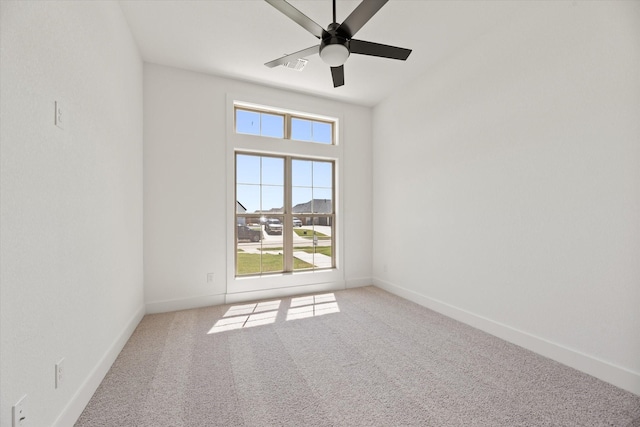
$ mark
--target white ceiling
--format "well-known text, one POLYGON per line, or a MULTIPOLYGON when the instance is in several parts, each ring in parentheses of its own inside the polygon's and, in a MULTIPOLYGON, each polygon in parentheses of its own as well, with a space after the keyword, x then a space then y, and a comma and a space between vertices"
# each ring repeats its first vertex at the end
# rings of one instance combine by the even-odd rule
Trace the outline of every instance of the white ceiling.
MULTIPOLYGON (((317 44, 316 38, 266 2, 259 0, 199 0, 195 1, 121 0, 122 8, 145 61, 278 87, 368 106, 373 106, 420 75, 426 73, 440 61, 470 44, 508 19, 514 13, 519 1, 455 1, 391 0, 355 35, 357 39, 414 49, 406 62, 353 54, 345 65, 345 86, 333 88, 330 69, 317 55, 308 58, 309 62, 302 72, 282 67, 268 68, 263 63, 317 44)), ((289 0, 292 4, 325 29, 332 19, 332 0, 289 0)), ((361 1, 337 0, 337 21, 342 22, 361 1)))

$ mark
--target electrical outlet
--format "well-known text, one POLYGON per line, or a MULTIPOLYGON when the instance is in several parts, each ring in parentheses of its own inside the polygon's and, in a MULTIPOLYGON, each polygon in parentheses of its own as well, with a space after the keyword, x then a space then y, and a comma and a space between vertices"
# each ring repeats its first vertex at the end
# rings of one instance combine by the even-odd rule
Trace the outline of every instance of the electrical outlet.
POLYGON ((64 379, 65 372, 64 371, 64 358, 62 358, 56 363, 55 368, 55 388, 57 389, 61 387, 63 383, 64 379))
POLYGON ((209 283, 213 283, 214 279, 214 273, 207 273, 207 282, 209 283))
POLYGON ((13 406, 13 410, 12 414, 13 418, 13 422, 12 427, 25 427, 27 426, 26 399, 26 394, 13 406))

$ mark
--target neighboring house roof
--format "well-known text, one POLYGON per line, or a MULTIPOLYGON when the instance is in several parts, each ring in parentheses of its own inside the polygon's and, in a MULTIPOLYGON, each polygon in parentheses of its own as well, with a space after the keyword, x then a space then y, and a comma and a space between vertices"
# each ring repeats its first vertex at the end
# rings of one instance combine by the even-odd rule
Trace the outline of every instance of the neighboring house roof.
POLYGON ((333 213, 332 204, 332 200, 324 199, 314 199, 308 202, 299 204, 293 207, 292 210, 293 213, 333 213))
POLYGON ((280 213, 284 212, 284 208, 273 208, 269 210, 257 210, 253 212, 257 214, 272 213, 280 213))
MULTIPOLYGON (((292 208, 292 213, 297 213, 301 214, 306 213, 333 213, 332 200, 328 199, 313 199, 308 202, 299 204, 292 208)), ((258 214, 281 213, 285 210, 282 208, 273 208, 269 210, 257 210, 253 213, 258 214)), ((240 202, 237 202, 240 207, 244 208, 240 202)), ((245 208, 242 212, 246 212, 245 208)))

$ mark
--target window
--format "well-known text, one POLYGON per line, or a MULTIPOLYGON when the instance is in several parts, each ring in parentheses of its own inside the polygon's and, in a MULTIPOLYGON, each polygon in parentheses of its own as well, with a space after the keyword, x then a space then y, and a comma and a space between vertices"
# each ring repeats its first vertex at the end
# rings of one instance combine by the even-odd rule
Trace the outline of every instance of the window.
POLYGON ((330 161, 295 157, 237 152, 235 157, 236 235, 236 276, 328 269, 335 267, 334 237, 335 233, 334 190, 334 162, 330 161))
POLYGON ((291 139, 296 140, 327 144, 333 144, 333 127, 331 123, 304 119, 292 117, 291 122, 291 139))
POLYGON ((258 111, 254 111, 236 108, 236 132, 240 133, 278 138, 284 138, 284 127, 285 119, 284 115, 278 114, 274 114, 258 111))
POLYGON ((227 263, 226 282, 228 294, 245 297, 251 292, 262 292, 272 289, 293 289, 306 286, 314 286, 312 292, 337 286, 345 281, 341 187, 344 146, 341 141, 340 110, 335 104, 317 100, 309 104, 311 109, 292 110, 281 106, 272 107, 258 96, 243 94, 244 100, 238 100, 237 95, 227 94, 227 104, 229 113, 226 118, 226 164, 227 188, 224 206, 227 230, 225 242, 227 263))
POLYGON ((277 138, 331 145, 335 144, 335 122, 328 120, 322 120, 301 115, 272 112, 255 109, 240 108, 235 106, 235 129, 236 133, 277 138))

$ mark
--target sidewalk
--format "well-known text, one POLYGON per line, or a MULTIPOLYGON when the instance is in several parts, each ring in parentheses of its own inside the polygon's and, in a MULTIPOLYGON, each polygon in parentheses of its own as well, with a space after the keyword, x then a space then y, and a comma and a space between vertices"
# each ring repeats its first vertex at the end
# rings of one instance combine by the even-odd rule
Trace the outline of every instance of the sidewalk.
MULTIPOLYGON (((300 260, 308 263, 312 265, 317 268, 327 268, 331 267, 332 263, 331 257, 323 254, 317 253, 309 253, 302 251, 294 251, 293 254, 294 258, 298 258, 300 260)), ((282 251, 278 250, 274 251, 253 249, 246 249, 244 253, 255 254, 263 254, 278 255, 282 255, 282 251)))
POLYGON ((312 254, 314 253, 309 253, 302 251, 296 251, 292 253, 294 257, 313 265, 318 268, 326 268, 331 267, 331 257, 318 253, 312 254))

